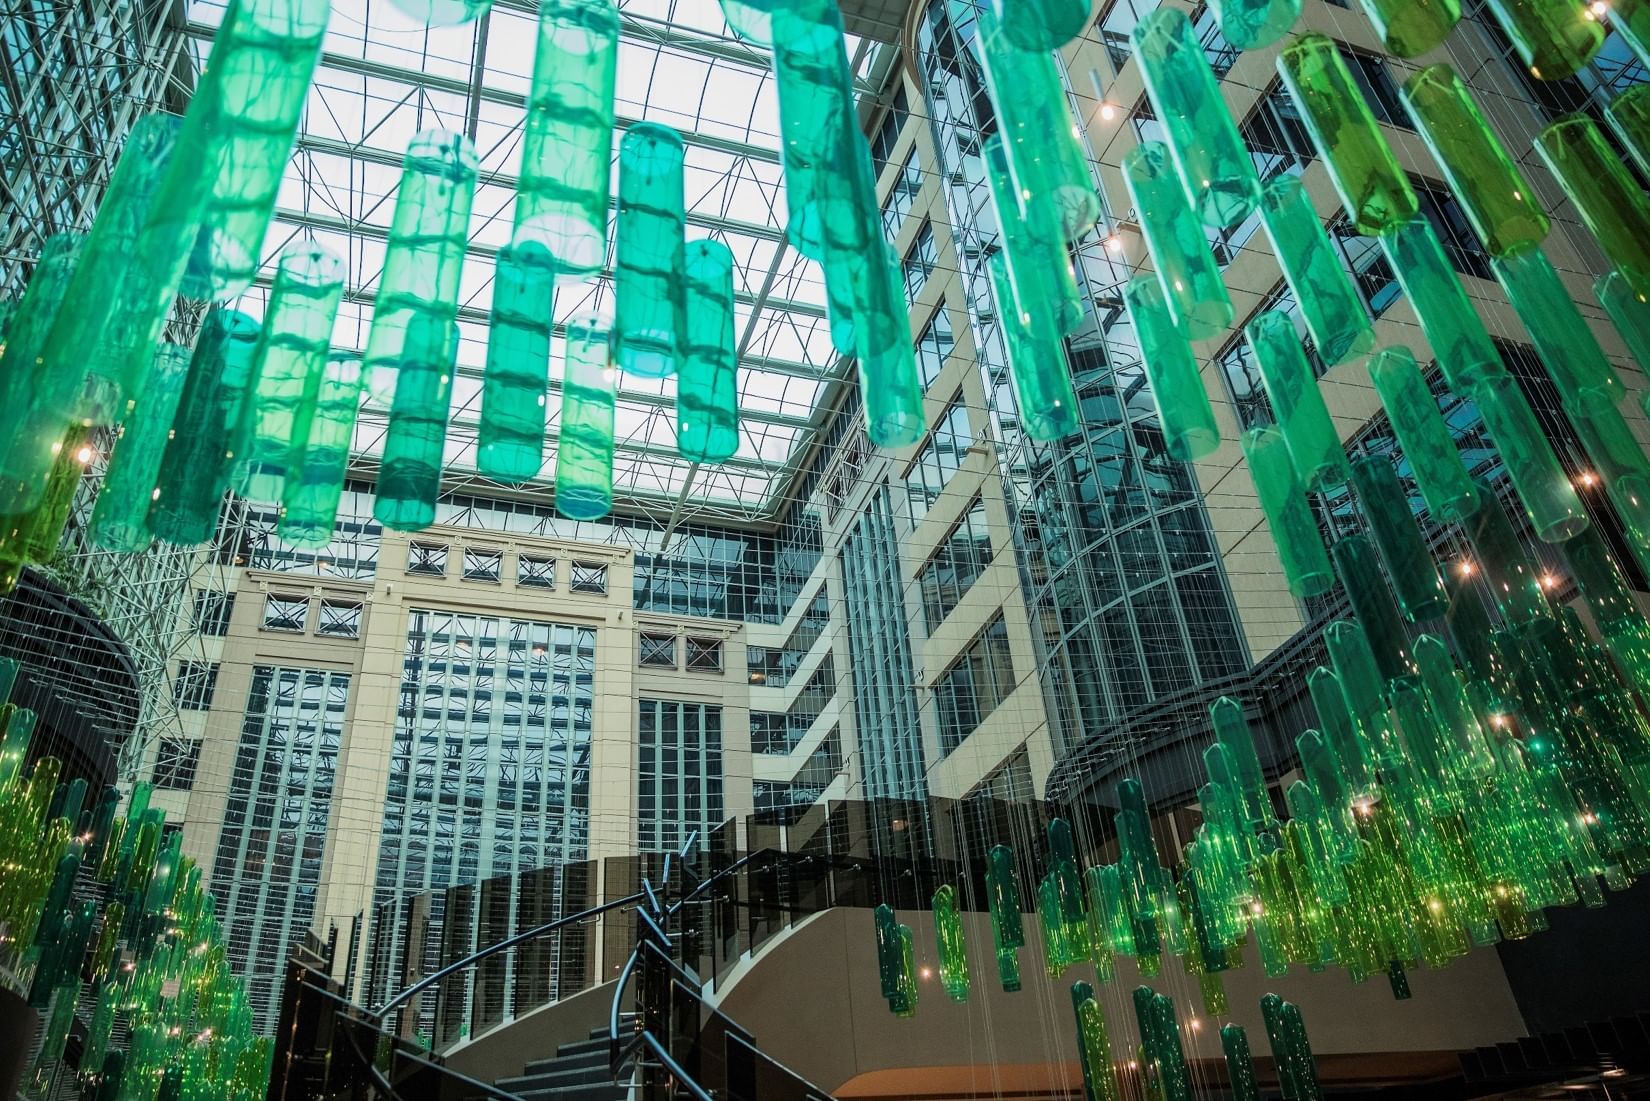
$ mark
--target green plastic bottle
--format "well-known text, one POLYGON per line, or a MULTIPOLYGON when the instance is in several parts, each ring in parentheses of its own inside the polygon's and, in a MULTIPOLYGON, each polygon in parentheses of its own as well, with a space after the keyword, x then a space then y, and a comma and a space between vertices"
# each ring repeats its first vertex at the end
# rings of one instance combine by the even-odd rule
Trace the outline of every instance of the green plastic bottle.
POLYGON ((618 367, 642 378, 663 378, 677 373, 685 324, 684 269, 684 147, 680 135, 670 127, 643 122, 629 129, 620 141, 618 209, 615 232, 614 287, 615 312, 614 337, 618 367))
POLYGON ((585 316, 567 322, 561 409, 556 462, 556 509, 563 515, 576 520, 598 519, 608 514, 612 505, 616 374, 612 361, 611 332, 600 318, 585 316))

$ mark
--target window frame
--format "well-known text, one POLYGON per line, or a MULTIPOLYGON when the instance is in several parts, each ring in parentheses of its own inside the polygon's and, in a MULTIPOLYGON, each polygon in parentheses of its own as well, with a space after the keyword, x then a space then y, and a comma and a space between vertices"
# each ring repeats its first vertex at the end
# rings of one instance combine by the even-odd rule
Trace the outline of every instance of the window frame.
MULTIPOLYGON (((310 607, 313 602, 311 596, 277 592, 266 592, 260 630, 279 633, 298 634, 307 634, 310 615, 310 607), (272 619, 272 613, 279 602, 284 602, 289 608, 294 609, 301 603, 303 609, 302 616, 297 621, 297 626, 280 625, 280 620, 284 617, 276 616, 272 619)), ((291 616, 286 616, 285 621, 291 622, 291 616)))

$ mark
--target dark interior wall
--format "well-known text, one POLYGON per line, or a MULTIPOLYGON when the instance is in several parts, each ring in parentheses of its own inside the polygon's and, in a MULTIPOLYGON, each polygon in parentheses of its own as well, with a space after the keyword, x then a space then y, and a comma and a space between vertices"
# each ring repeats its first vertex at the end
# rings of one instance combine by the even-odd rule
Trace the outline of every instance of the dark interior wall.
POLYGON ((1624 892, 1607 892, 1607 906, 1589 910, 1578 906, 1545 911, 1551 928, 1520 941, 1497 946, 1509 985, 1532 1035, 1650 1010, 1650 883, 1642 879, 1624 892))

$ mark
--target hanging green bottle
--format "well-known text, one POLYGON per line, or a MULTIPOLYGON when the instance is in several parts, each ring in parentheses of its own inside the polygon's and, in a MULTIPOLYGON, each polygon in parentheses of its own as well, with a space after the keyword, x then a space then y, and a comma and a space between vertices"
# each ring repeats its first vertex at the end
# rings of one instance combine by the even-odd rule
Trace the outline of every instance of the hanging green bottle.
POLYGON ((1138 275, 1125 286, 1124 302, 1141 350, 1141 357, 1166 447, 1171 456, 1186 463, 1210 454, 1219 444, 1219 430, 1192 348, 1170 318, 1160 281, 1150 275, 1138 275))
POLYGON ((501 249, 497 255, 477 444, 477 468, 483 475, 505 484, 520 484, 538 476, 543 465, 548 376, 556 270, 545 247, 534 241, 501 249))
POLYGON ((171 433, 165 447, 157 482, 157 494, 148 516, 149 530, 158 538, 177 545, 196 545, 211 539, 236 460, 245 408, 253 381, 253 369, 259 344, 260 325, 245 314, 215 306, 208 313, 196 343, 171 433))
POLYGON ((469 141, 461 135, 433 130, 415 135, 407 153, 363 361, 369 384, 378 392, 394 392, 374 511, 381 523, 398 530, 415 530, 432 522, 446 433, 458 335, 456 327, 457 299, 478 162, 469 141))
MULTIPOLYGON (((833 3, 823 2, 774 6, 767 0, 746 5, 736 0, 724 0, 724 10, 735 29, 740 30, 747 14, 760 14, 762 39, 774 45, 773 68, 778 102, 788 241, 803 255, 824 263, 826 222, 831 221, 834 237, 843 234, 836 213, 826 204, 823 186, 825 167, 840 156, 837 147, 849 132, 842 116, 852 111, 853 90, 844 50, 840 14, 833 3), (784 33, 773 36, 774 22, 784 33)), ((840 352, 852 353, 851 318, 832 317, 832 341, 840 352)), ((827 278, 828 305, 836 294, 831 287, 845 288, 845 282, 827 278)), ((859 226, 857 212, 843 212, 859 226)))
POLYGON ((1256 492, 1274 541, 1291 594, 1301 599, 1326 593, 1333 586, 1334 576, 1301 481, 1290 458, 1283 434, 1274 427, 1264 426, 1247 431, 1241 438, 1242 448, 1255 482, 1256 492))
POLYGON ((1562 542, 1587 526, 1588 519, 1565 472, 1517 383, 1508 374, 1487 380, 1470 392, 1538 537, 1545 542, 1562 542))
POLYGON ((611 334, 603 321, 588 315, 567 322, 561 409, 556 462, 556 510, 574 520, 598 519, 608 514, 612 506, 615 409, 615 370, 612 363, 611 334))
POLYGON ((1630 280, 1619 271, 1611 271, 1594 281, 1594 295, 1605 310, 1612 324, 1641 371, 1650 371, 1650 290, 1640 292, 1634 288, 1630 280))
POLYGON ((1007 269, 1006 253, 1000 250, 989 255, 987 263, 1014 391, 1019 420, 1028 437, 1045 443, 1068 436, 1078 430, 1077 405, 1066 360, 1063 340, 1054 335, 1045 318, 1031 317, 1018 311, 1007 269))
POLYGON ((1461 11, 1459 0, 1362 0, 1362 7, 1388 53, 1405 58, 1413 58, 1429 52, 1439 46, 1460 19, 1461 11))
POLYGON ((1021 3, 1010 0, 992 0, 990 11, 1008 45, 1015 50, 1029 52, 1055 51, 1081 34, 1089 22, 1091 6, 1088 0, 1027 0, 1021 3))
POLYGON ((125 419, 90 521, 93 543, 108 550, 137 551, 150 543, 146 517, 154 495, 162 458, 189 366, 190 350, 180 345, 163 344, 158 347, 154 363, 135 410, 125 419))
POLYGON ((1381 246, 1422 328, 1427 341, 1450 387, 1464 395, 1485 379, 1505 376, 1505 365, 1457 277, 1428 218, 1419 215, 1381 238, 1381 246))
POLYGON ((1409 349, 1395 345, 1377 352, 1368 363, 1369 374, 1416 482, 1433 516, 1443 522, 1458 522, 1477 509, 1477 494, 1436 401, 1409 349))
POLYGON ((303 450, 295 455, 282 494, 278 533, 282 540, 296 547, 317 548, 326 546, 333 537, 337 513, 345 481, 365 377, 361 359, 352 353, 334 352, 327 357, 303 450))
POLYGON ((1259 200, 1260 188, 1251 156, 1222 97, 1220 87, 1185 10, 1164 5, 1137 22, 1130 39, 1149 98, 1163 129, 1188 200, 1206 225, 1228 227, 1238 225, 1253 211, 1259 200))
POLYGON ((1226 1024, 1220 1030, 1221 1043, 1232 1093, 1233 1101, 1262 1101, 1255 1073, 1251 1051, 1244 1029, 1235 1024, 1226 1024))
POLYGON ((1301 14, 1301 0, 1214 0, 1210 6, 1218 21, 1222 37, 1240 51, 1268 45, 1278 40, 1292 27, 1301 14))
POLYGON ((1001 138, 995 134, 985 141, 982 150, 991 209, 999 225, 1003 261, 1017 311, 1033 326, 1057 338, 1080 327, 1085 313, 1084 300, 1064 237, 1043 206, 1021 204, 1009 174, 1007 157, 1001 138))
POLYGON ((1261 195, 1262 219, 1282 271, 1295 298, 1318 355, 1327 366, 1337 365, 1369 351, 1376 339, 1368 317, 1298 176, 1285 172, 1268 181, 1261 195))
POLYGON ((738 38, 757 46, 772 46, 774 42, 772 29, 773 11, 773 0, 721 0, 721 8, 725 19, 738 38))
POLYGON ((1203 228, 1187 204, 1180 183, 1173 173, 1168 147, 1160 142, 1142 142, 1124 156, 1122 165, 1125 181, 1164 296, 1175 325, 1191 340, 1205 339, 1225 331, 1232 321, 1234 312, 1219 269, 1208 247, 1203 228))
POLYGON ((606 257, 619 19, 613 0, 550 0, 539 5, 537 46, 522 135, 522 158, 511 243, 519 249, 535 244, 546 249, 556 277, 583 279, 599 271, 606 257))
POLYGON ((1650 86, 1639 84, 1624 89, 1612 97, 1604 109, 1605 118, 1614 133, 1633 158, 1641 172, 1650 172, 1650 86))
POLYGON ((614 287, 615 310, 614 339, 618 366, 625 372, 649 379, 671 376, 677 371, 684 326, 684 146, 678 132, 656 123, 641 123, 628 129, 620 142, 618 211, 615 232, 614 287))
POLYGON ((1650 199, 1628 173, 1625 164, 1609 145, 1597 124, 1586 114, 1570 114, 1546 126, 1536 138, 1536 148, 1612 264, 1640 295, 1650 295, 1650 199))
POLYGON ((734 321, 733 257, 728 247, 718 240, 697 240, 686 245, 685 275, 686 319, 680 371, 677 380, 677 415, 678 453, 691 461, 717 463, 732 456, 738 448, 737 373, 734 321))
POLYGON ((1293 464, 1308 490, 1321 492, 1346 483, 1347 467, 1338 432, 1318 389, 1315 371, 1305 356, 1291 317, 1279 310, 1268 310, 1255 317, 1245 328, 1245 338, 1257 366, 1278 427, 1284 437, 1293 464))
POLYGON ((1538 245, 1546 236, 1551 225, 1539 201, 1464 84, 1448 64, 1434 64, 1414 74, 1404 83, 1401 94, 1406 108, 1463 209, 1476 234, 1492 257, 1503 257, 1538 245))
POLYGON ((1480 507, 1462 528, 1473 549, 1473 558, 1462 566, 1468 576, 1481 574, 1504 622, 1514 628, 1525 627, 1547 618, 1551 612, 1536 571, 1526 554, 1501 503, 1488 483, 1480 481, 1478 485, 1480 507))
POLYGON ((252 500, 279 501, 284 481, 305 443, 344 285, 344 264, 337 256, 312 243, 297 241, 283 251, 268 306, 253 371, 255 390, 246 408, 245 449, 238 466, 241 493, 252 500))
POLYGON ((1574 407, 1567 409, 1568 417, 1593 467, 1593 471, 1583 473, 1579 480, 1584 486, 1602 483, 1625 529, 1629 545, 1642 563, 1650 568, 1650 462, 1636 436, 1606 391, 1582 391, 1574 407))
POLYGON ((42 495, 62 437, 71 420, 70 402, 66 396, 85 372, 80 366, 42 361, 44 346, 64 308, 73 306, 66 298, 81 250, 81 238, 76 234, 54 234, 46 240, 0 348, 0 420, 12 433, 0 441, 0 512, 17 514, 32 510, 42 495))
POLYGON ((1392 153, 1342 55, 1340 45, 1324 34, 1311 32, 1291 40, 1280 53, 1276 64, 1288 91, 1300 109, 1302 119, 1359 234, 1381 237, 1408 222, 1418 211, 1418 200, 1406 174, 1392 153))
POLYGON ((493 0, 392 0, 394 6, 411 19, 435 27, 455 26, 473 21, 491 8, 493 0))
MULTIPOLYGON (((77 426, 67 430, 62 439, 43 494, 33 508, 23 513, 0 515, 0 594, 15 589, 26 563, 46 563, 52 558, 62 538, 73 501, 92 451, 87 443, 89 430, 77 426)), ((21 736, 26 739, 33 722, 32 716, 26 723, 16 720, 21 736)), ((5 777, 0 769, 0 782, 5 777)))
POLYGON ((1505 32, 1520 60, 1536 79, 1557 80, 1572 76, 1588 64, 1603 43, 1604 31, 1595 15, 1590 12, 1585 0, 1486 0, 1485 6, 1505 32))
POLYGON ((1612 407, 1625 396, 1625 388, 1578 310, 1571 295, 1541 248, 1532 247, 1491 261, 1492 269, 1531 337, 1542 362, 1568 408, 1581 408, 1593 403, 1583 395, 1601 398, 1612 407))
POLYGON ((1087 1101, 1121 1101, 1122 1095, 1114 1067, 1105 1016, 1095 996, 1093 987, 1084 981, 1072 984, 1071 995, 1077 1026, 1077 1041, 1087 1101))
MULTIPOLYGON (((1339 675, 1326 667, 1318 666, 1308 677, 1309 694, 1319 718, 1320 735, 1333 754, 1350 799, 1367 799, 1374 793, 1375 775, 1375 750, 1366 743, 1348 707, 1345 692, 1339 675)), ((1330 794, 1321 790, 1318 795, 1328 804, 1330 794)))
POLYGON ((1405 618, 1412 623, 1442 615, 1448 606, 1448 596, 1390 458, 1372 454, 1352 464, 1353 484, 1370 533, 1378 549, 1405 618))
POLYGON ((855 315, 856 361, 865 413, 867 434, 873 444, 882 448, 903 448, 921 440, 926 430, 922 383, 915 359, 898 258, 892 246, 878 240, 872 244, 873 255, 866 257, 864 283, 856 297, 855 315))
POLYGON ((949 999, 954 1002, 967 1002, 970 992, 970 979, 962 919, 958 906, 955 889, 948 883, 938 888, 932 900, 939 965, 939 977, 949 999))
POLYGON ((1331 551, 1337 573, 1347 594, 1356 618, 1366 637, 1384 681, 1388 682, 1413 675, 1416 669, 1409 651, 1409 640, 1371 541, 1364 535, 1349 535, 1335 541, 1331 551))
POLYGON ((199 168, 210 177, 209 193, 202 212, 200 229, 179 289, 185 296, 200 299, 230 299, 249 287, 260 264, 262 246, 297 133, 331 11, 331 0, 241 0, 236 18, 227 21, 215 40, 211 64, 222 107, 214 123, 216 134, 213 159, 199 168))

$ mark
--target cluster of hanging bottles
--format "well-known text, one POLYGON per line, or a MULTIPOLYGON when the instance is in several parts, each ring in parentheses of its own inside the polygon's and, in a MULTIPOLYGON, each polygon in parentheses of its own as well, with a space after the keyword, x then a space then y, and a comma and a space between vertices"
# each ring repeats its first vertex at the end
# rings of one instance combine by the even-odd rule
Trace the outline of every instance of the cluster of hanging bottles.
MULTIPOLYGON (((1362 358, 1433 521, 1458 527, 1472 553, 1449 564, 1434 560, 1390 457, 1346 458, 1292 320, 1271 310, 1245 327, 1276 420, 1241 441, 1291 592, 1304 599, 1343 584, 1354 614, 1325 631, 1330 663, 1307 678, 1320 726, 1295 740, 1302 777, 1287 789, 1280 821, 1239 702, 1218 700, 1198 800, 1204 821, 1171 869, 1160 861, 1141 784, 1126 779, 1117 788, 1117 861, 1081 871, 1069 824, 1049 823, 1046 871, 1034 898, 1050 977, 1086 961, 1108 982, 1119 954, 1154 976, 1169 952, 1198 980, 1208 1014, 1227 1011, 1221 978, 1252 941, 1267 975, 1339 965, 1356 981, 1383 974, 1403 999, 1409 968, 1443 966, 1472 949, 1542 930, 1548 906, 1597 905, 1650 869, 1650 625, 1467 297, 1333 40, 1307 32, 1284 46, 1277 67, 1357 231, 1377 238, 1410 300, 1448 388, 1476 403, 1535 535, 1560 550, 1597 630, 1589 633, 1575 607, 1556 606, 1493 488, 1470 477, 1419 364, 1403 346, 1374 350, 1375 333, 1297 178, 1285 175, 1261 185, 1185 12, 1163 6, 1137 24, 1132 46, 1165 141, 1141 143, 1122 167, 1154 270, 1133 280, 1124 293, 1171 453, 1190 460, 1219 442, 1190 342, 1220 333, 1234 318, 1204 227, 1233 227, 1258 209, 1317 355, 1330 367, 1362 358), (1325 545, 1308 496, 1350 486, 1365 529, 1325 545)), ((1619 410, 1626 391, 1541 248, 1550 221, 1462 82, 1445 64, 1419 70, 1401 89, 1405 106, 1491 258, 1491 268, 1530 335, 1593 468, 1581 480, 1607 492, 1638 565, 1650 569, 1650 463, 1619 410)), ((1035 81, 1022 74, 986 156, 1003 248, 990 262, 1020 395, 1031 348, 1069 323, 1055 226, 1086 207, 1058 186, 1028 182, 1064 140, 1028 144, 1045 159, 1014 174, 1015 134, 1035 81), (1018 268, 1053 282, 1016 298, 1018 268)), ((1594 292, 1641 368, 1650 368, 1650 204, 1592 119, 1574 114, 1544 128, 1535 146, 1613 265, 1594 292)), ((1537 78, 1568 77, 1597 53, 1606 32, 1579 0, 1534 4, 1492 1, 1487 5, 1537 78)), ((1461 17, 1457 0, 1362 0, 1390 52, 1409 58, 1435 48, 1461 17)), ((1013 852, 999 845, 988 855, 986 886, 1000 986, 1019 990, 1023 908, 1013 852)), ((1144 1060, 1163 1097, 1190 1097, 1172 1003, 1144 986, 1134 995, 1144 1060)), ((1285 1097, 1320 1097, 1299 1010, 1269 994, 1262 1007, 1285 1097)), ((1220 0, 1212 4, 1227 40, 1242 49, 1278 41, 1299 16, 1299 0, 1220 0)), ((1119 1096, 1103 1016, 1087 981, 1071 989, 1090 1101, 1119 1096)), ((875 920, 884 997, 899 1016, 917 1005, 910 932, 883 906, 875 920)), ((953 1001, 969 997, 968 957, 954 888, 943 886, 932 901, 942 987, 953 1001)), ((1641 169, 1650 172, 1650 87, 1619 94, 1604 117, 1641 169)), ((1650 3, 1616 0, 1609 20, 1649 65, 1650 3)), ((1231 1025, 1221 1035, 1235 1096, 1258 1097, 1246 1036, 1231 1025)), ((999 4, 979 46, 989 80, 1011 36, 999 4)))
POLYGON ((44 1094, 64 1071, 63 1057, 85 989, 92 1008, 77 1072, 80 1095, 100 1101, 211 1099, 251 1100, 264 1095, 270 1067, 271 1040, 256 1036, 241 981, 231 973, 212 896, 203 889, 201 868, 181 852, 182 831, 165 832, 163 810, 149 806, 150 784, 137 783, 121 814, 121 797, 113 786, 93 795, 84 779, 60 783, 61 762, 42 757, 25 774, 24 765, 36 718, 33 712, 5 701, 16 677, 16 662, 0 658, 0 870, 0 962, 10 974, 31 974, 26 1002, 43 1014, 47 1025, 24 1088, 44 1094))

